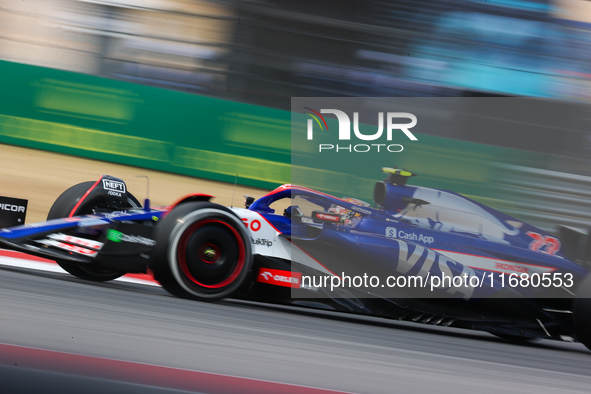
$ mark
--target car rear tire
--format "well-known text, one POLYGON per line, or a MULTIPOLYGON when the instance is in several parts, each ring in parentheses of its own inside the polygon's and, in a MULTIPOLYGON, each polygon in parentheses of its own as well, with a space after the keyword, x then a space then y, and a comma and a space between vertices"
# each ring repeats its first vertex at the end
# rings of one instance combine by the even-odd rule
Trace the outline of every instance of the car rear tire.
POLYGON ((156 228, 156 246, 152 255, 155 262, 153 267, 155 279, 171 294, 183 298, 211 301, 229 296, 241 286, 252 266, 251 240, 242 222, 231 210, 219 205, 207 202, 187 202, 174 207, 160 222, 156 228))
MULTIPOLYGON (((48 213, 47 220, 62 218, 70 216, 75 216, 91 214, 94 209, 106 206, 105 201, 93 201, 83 202, 73 213, 72 211, 78 202, 95 183, 93 180, 75 185, 63 192, 56 200, 48 213)), ((85 266, 81 266, 61 261, 56 261, 59 266, 67 272, 72 275, 85 280, 100 282, 113 280, 120 277, 126 273, 117 271, 107 270, 95 267, 85 266)), ((127 203, 129 207, 141 207, 139 201, 131 194, 127 192, 127 203)))

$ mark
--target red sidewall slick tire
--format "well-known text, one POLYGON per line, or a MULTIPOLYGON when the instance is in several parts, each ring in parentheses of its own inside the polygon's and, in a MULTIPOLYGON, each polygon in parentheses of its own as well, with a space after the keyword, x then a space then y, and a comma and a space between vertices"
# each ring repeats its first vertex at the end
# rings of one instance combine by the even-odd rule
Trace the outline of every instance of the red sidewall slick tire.
POLYGON ((187 202, 176 207, 166 215, 156 229, 156 246, 153 256, 155 260, 154 270, 156 278, 168 292, 177 296, 202 300, 214 300, 229 296, 241 286, 252 266, 252 255, 250 238, 241 220, 230 210, 222 206, 207 202, 187 202))

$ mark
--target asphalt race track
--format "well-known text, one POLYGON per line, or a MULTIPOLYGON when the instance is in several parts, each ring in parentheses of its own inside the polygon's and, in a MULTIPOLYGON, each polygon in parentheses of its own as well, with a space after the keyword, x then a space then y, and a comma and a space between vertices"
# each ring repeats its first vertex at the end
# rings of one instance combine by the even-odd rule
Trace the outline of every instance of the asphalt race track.
POLYGON ((591 352, 580 344, 538 340, 527 344, 512 343, 484 333, 283 307, 277 307, 231 300, 215 304, 188 301, 171 297, 159 287, 120 282, 100 284, 85 282, 65 274, 2 266, 0 273, 0 392, 108 392, 112 393, 227 392, 327 392, 310 388, 365 393, 420 392, 454 393, 472 391, 480 393, 557 393, 588 393, 591 387, 591 352), (257 388, 253 382, 268 384, 272 382, 295 385, 257 388), (203 384, 203 377, 213 377, 213 384, 203 384), (221 375, 256 380, 241 380, 221 375))

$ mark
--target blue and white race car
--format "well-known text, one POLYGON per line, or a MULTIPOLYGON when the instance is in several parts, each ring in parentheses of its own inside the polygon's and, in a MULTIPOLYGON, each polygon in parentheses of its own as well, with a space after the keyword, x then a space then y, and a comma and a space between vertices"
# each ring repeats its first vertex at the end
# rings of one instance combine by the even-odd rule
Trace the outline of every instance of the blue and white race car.
MULTIPOLYGON (((591 349, 591 243, 587 234, 566 227, 556 236, 453 192, 407 185, 412 173, 404 170, 383 168, 387 178, 375 184, 373 205, 351 198, 339 198, 304 187, 284 185, 256 200, 247 197, 245 208, 229 208, 210 202, 212 196, 204 194, 187 195, 168 207, 151 207, 147 199, 142 207, 121 179, 104 175, 97 180, 76 185, 65 191, 52 206, 46 222, 0 229, 0 246, 55 260, 67 272, 85 280, 109 281, 127 273, 153 271, 155 277, 168 292, 179 297, 208 301, 229 297, 334 310, 430 324, 487 331, 504 338, 519 340, 538 338, 580 341, 591 349)), ((22 221, 21 200, 3 200, 11 209, 2 211, 22 221)))

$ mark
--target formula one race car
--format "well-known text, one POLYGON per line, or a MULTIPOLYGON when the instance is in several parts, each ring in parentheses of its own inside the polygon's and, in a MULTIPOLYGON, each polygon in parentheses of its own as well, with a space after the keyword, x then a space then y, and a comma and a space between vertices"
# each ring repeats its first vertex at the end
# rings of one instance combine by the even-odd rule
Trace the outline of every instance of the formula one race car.
MULTIPOLYGON (((567 228, 562 229, 560 238, 453 192, 406 185, 413 173, 384 167, 387 178, 375 184, 373 205, 350 198, 338 198, 303 187, 284 185, 256 200, 247 197, 246 208, 227 208, 210 202, 211 196, 200 193, 186 196, 168 207, 151 207, 147 199, 143 208, 122 180, 109 176, 70 187, 56 200, 49 212, 47 222, 0 229, 0 246, 55 260, 67 272, 85 280, 108 281, 127 273, 152 271, 165 290, 176 296, 206 301, 229 297, 318 308, 447 326, 483 330, 505 338, 520 340, 535 338, 578 340, 591 349, 591 295, 590 262, 591 244, 586 234, 567 228), (278 202, 288 203, 281 213, 274 210, 278 202)), ((3 202, 3 212, 21 220, 23 199, 3 202)))

